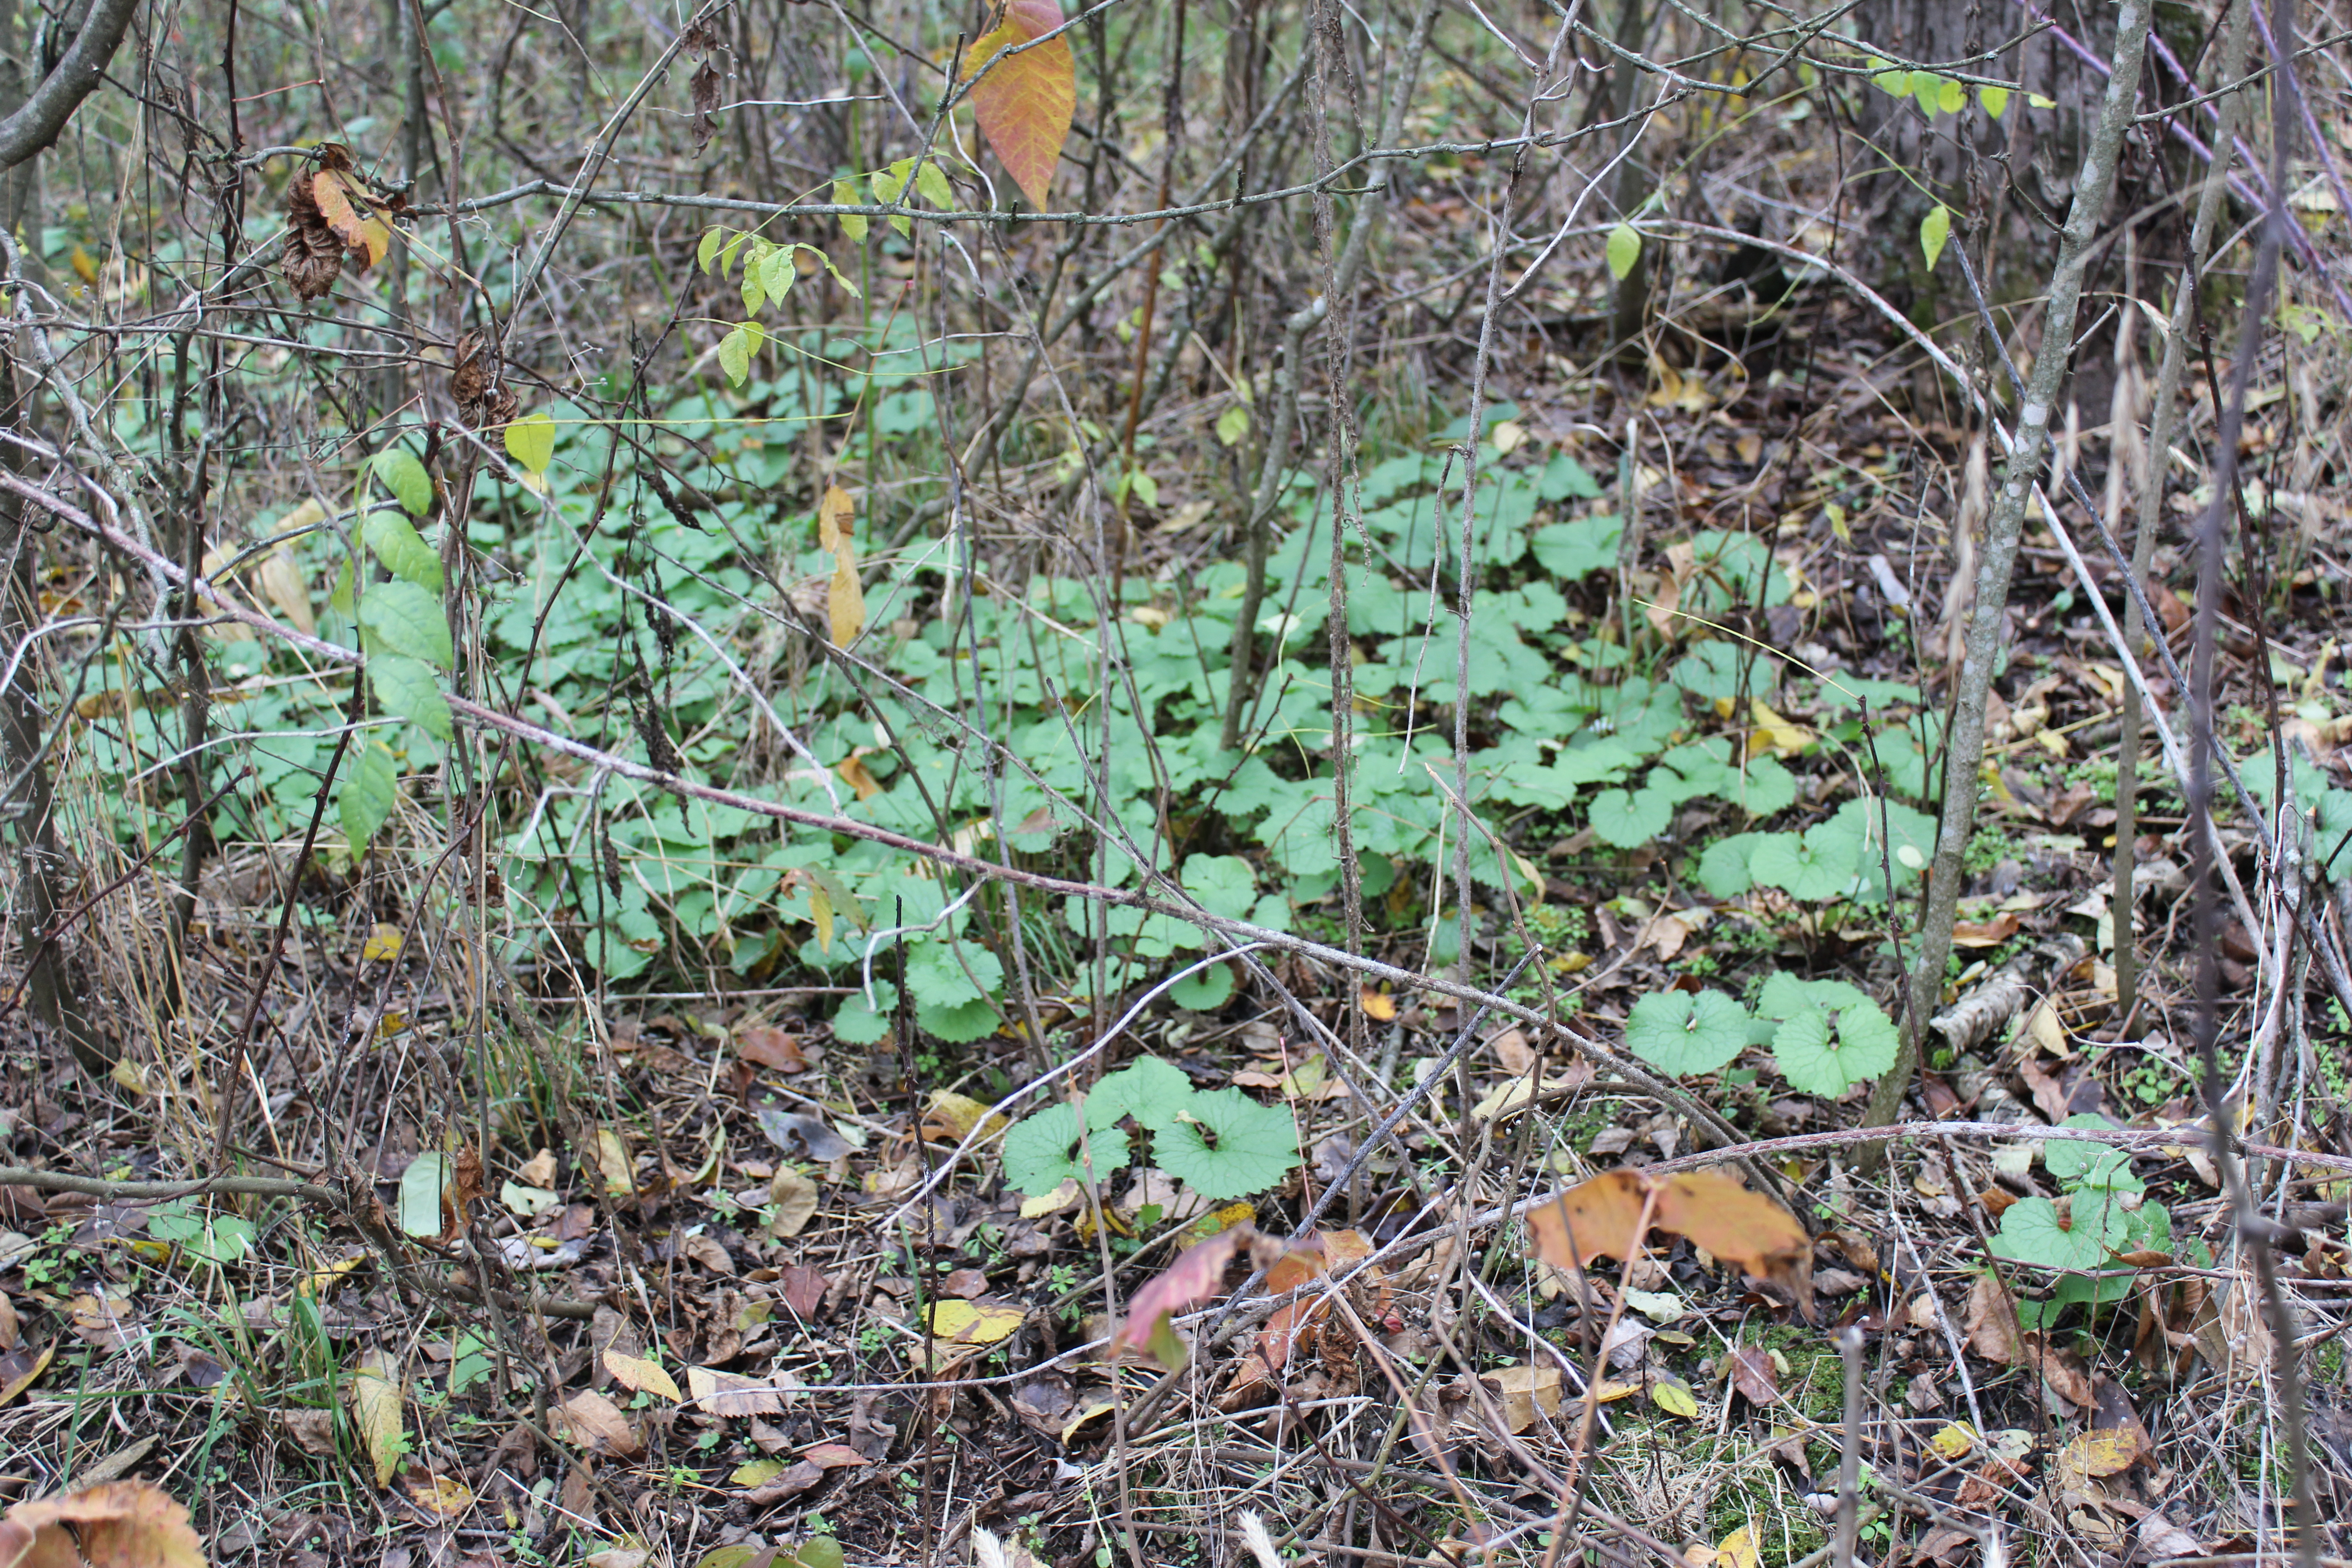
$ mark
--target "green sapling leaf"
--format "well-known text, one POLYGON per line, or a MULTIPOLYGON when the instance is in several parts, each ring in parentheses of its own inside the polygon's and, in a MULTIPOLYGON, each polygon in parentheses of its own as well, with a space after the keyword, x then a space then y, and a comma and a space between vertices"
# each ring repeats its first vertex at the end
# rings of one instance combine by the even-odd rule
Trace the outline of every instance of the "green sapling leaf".
MULTIPOLYGON (((1005 1181, 1028 1194, 1040 1196, 1052 1192, 1066 1179, 1085 1180, 1087 1168, 1080 1159, 1079 1124, 1076 1115, 1067 1103, 1051 1105, 1023 1120, 1007 1131, 1001 1154, 1005 1181)), ((1106 1175, 1127 1163, 1128 1142, 1124 1132, 1114 1130, 1090 1131, 1085 1142, 1094 1173, 1106 1175)))
POLYGON ((1692 1076, 1718 1070, 1738 1057, 1748 1042, 1748 1016, 1737 1001, 1717 990, 1694 992, 1668 991, 1647 994, 1633 1006, 1625 1028, 1625 1046, 1643 1059, 1675 1076, 1692 1076))
POLYGON ((1154 1163, 1213 1201, 1238 1198, 1273 1187, 1298 1163, 1297 1125, 1287 1108, 1265 1106, 1235 1089, 1194 1095, 1184 1110, 1183 1118, 1154 1134, 1154 1163))

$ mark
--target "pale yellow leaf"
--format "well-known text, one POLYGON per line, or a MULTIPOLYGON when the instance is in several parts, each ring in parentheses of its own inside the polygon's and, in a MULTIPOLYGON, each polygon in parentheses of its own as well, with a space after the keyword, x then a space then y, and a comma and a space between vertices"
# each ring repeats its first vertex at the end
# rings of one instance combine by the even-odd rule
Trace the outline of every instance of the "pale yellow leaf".
POLYGON ((316 635, 315 614, 300 570, 286 549, 271 552, 261 562, 257 574, 265 596, 297 629, 307 635, 316 635))
POLYGON ((609 1193, 615 1195, 625 1194, 634 1191, 633 1165, 625 1145, 618 1134, 612 1130, 600 1128, 595 1133, 593 1152, 596 1164, 609 1193))
POLYGON ((404 1390, 395 1368, 382 1350, 373 1348, 362 1352, 356 1362, 348 1387, 355 1422, 369 1457, 377 1487, 388 1485, 407 1448, 404 1422, 404 1390))
POLYGON ((852 645, 866 625, 866 608, 856 566, 856 553, 854 542, 845 539, 835 553, 835 570, 829 583, 827 601, 831 637, 835 646, 845 648, 852 645))
POLYGON ((770 1236, 781 1239, 798 1236, 818 1211, 819 1193, 815 1184, 801 1173, 787 1168, 778 1170, 772 1179, 770 1190, 772 1215, 768 1228, 770 1236))
POLYGON ((855 500, 847 491, 837 486, 828 485, 822 498, 818 516, 818 546, 830 553, 837 552, 844 542, 854 537, 855 500))
POLYGON ((1500 1386, 1502 1420, 1512 1434, 1523 1433, 1535 1425, 1539 1415, 1557 1415, 1562 1404, 1561 1373, 1558 1365, 1539 1366, 1521 1364, 1481 1373, 1481 1381, 1500 1386))
POLYGON ((1751 720, 1756 727, 1749 740, 1748 752, 1752 756, 1767 752, 1795 756, 1813 739, 1811 731, 1780 716, 1761 699, 1754 699, 1750 705, 1751 720))
POLYGON ((682 1397, 675 1382, 667 1373, 651 1359, 625 1355, 614 1348, 603 1352, 603 1363, 618 1383, 635 1392, 650 1392, 677 1403, 682 1397))
POLYGON ((457 1519, 471 1510, 476 1495, 463 1479, 423 1471, 412 1471, 404 1480, 404 1488, 417 1505, 426 1512, 444 1519, 457 1519))
POLYGON ((747 1416, 782 1414, 786 1390, 772 1383, 764 1383, 698 1365, 687 1368, 688 1393, 706 1414, 723 1416, 747 1416))

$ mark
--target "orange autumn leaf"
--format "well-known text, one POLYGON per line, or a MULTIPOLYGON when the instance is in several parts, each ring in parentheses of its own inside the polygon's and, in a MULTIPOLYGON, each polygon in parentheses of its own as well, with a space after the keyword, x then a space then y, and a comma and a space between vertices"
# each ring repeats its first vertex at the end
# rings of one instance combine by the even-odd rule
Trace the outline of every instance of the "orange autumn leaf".
POLYGON ((1057 0, 1010 0, 1002 25, 975 42, 964 65, 964 79, 978 78, 971 92, 983 136, 1035 209, 1046 209, 1052 179, 1076 105, 1075 60, 1066 35, 996 62, 996 56, 1053 30, 1065 21, 1057 0))
POLYGON ((1599 1256, 1626 1258, 1636 1248, 1644 1199, 1651 1201, 1651 1227, 1683 1236, 1701 1250, 1786 1289, 1810 1321, 1815 1315, 1811 1289, 1811 1240, 1791 1213, 1773 1200, 1748 1190, 1731 1178, 1713 1173, 1687 1173, 1659 1180, 1621 1168, 1576 1185, 1528 1212, 1528 1221, 1538 1258, 1557 1268, 1581 1268, 1599 1256))
POLYGON ((312 196, 331 229, 353 253, 360 270, 365 270, 381 260, 389 248, 393 232, 351 174, 333 168, 321 168, 310 175, 312 196))

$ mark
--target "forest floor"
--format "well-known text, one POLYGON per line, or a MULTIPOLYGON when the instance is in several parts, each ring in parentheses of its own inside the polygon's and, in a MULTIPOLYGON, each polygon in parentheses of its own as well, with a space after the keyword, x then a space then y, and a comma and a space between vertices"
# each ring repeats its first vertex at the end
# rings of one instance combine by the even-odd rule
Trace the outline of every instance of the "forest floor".
MULTIPOLYGON (((1454 756, 1454 638, 1423 616, 1447 448, 1475 443, 1528 556, 1492 585, 1503 632, 1481 625, 1469 741, 1507 866, 1479 879, 1471 952, 1455 948, 1442 793, 1370 796, 1366 951, 1413 985, 1272 950, 1170 992, 1160 981, 1204 954, 1144 921, 1097 932, 981 900, 1045 953, 971 930, 992 963, 1055 965, 1016 1006, 1013 988, 925 979, 931 947, 842 964, 889 912, 791 864, 750 895, 791 927, 757 963, 688 942, 689 893, 659 887, 635 971, 586 914, 564 940, 456 983, 463 919, 427 918, 424 874, 372 881, 348 856, 309 885, 270 1014, 287 1044, 215 1076, 197 1058, 253 999, 281 907, 266 857, 226 850, 206 872, 176 1013, 120 997, 106 1022, 124 1060, 94 1077, 16 1016, 0 1116, 11 1163, 90 1176, 92 1194, 0 1185, 0 1487, 154 1473, 187 1496, 216 1563, 1041 1564, 1543 1562, 1805 1568, 1831 1560, 1845 1458, 1865 1563, 2276 1562, 2294 1523, 2279 1363, 2200 1100, 2183 801, 2154 741, 2143 746, 2134 907, 2112 900, 2122 673, 2088 593, 2124 602, 2084 518, 2086 590, 2053 533, 2031 525, 2018 571, 1954 962, 1906 1125, 1874 1168, 1854 1131, 1911 939, 1967 565, 1967 424, 1871 315, 1812 287, 1779 304, 1731 289, 1715 305, 1744 353, 1510 387, 1482 426, 1365 454, 1370 541, 1360 710, 1410 758, 1454 756), (1812 1234, 1795 1279, 1757 1280, 1675 1234, 1580 1272, 1535 1253, 1526 1204, 1605 1173, 1738 1169, 1688 1101, 1723 1121, 1812 1234), (161 1198, 131 1184, 216 1172, 215 1128, 259 1110, 233 1142, 245 1187, 161 1198), (1264 1291, 1237 1235, 1291 1238, 1319 1203, 1319 1241, 1264 1291), (1129 1304, 1149 1289, 1190 1346, 1171 1371, 1129 1304), (1573 1043, 1639 1058, 1688 1100, 1661 1100, 1573 1043), (341 1168, 301 1129, 329 1108, 358 1132, 341 1168), (1431 981, 1499 992, 1528 1017, 1474 1005, 1431 981), (2137 1005, 2120 1005, 2117 946, 2138 952, 2137 1005), (1083 1070, 1039 1098, 1022 1091, 1089 1046, 1083 1070)), ((2233 801, 2221 836, 2257 921, 2222 928, 2221 1049, 2296 1329, 2323 1518, 2347 1498, 2351 1023, 2283 927, 2276 872, 2233 801)), ((2222 614, 2221 738, 2265 801, 2286 773, 2319 858, 2315 917, 2342 922, 2352 860, 2352 687, 2341 497, 2263 490, 2222 614)), ((1336 947, 1348 940, 1309 746, 1179 789, 1167 825, 1236 913, 1336 947)), ((1231 627, 1213 477, 1170 472, 1132 531, 1117 616, 1139 650, 1231 627)), ((1300 733, 1281 683, 1328 667, 1313 550, 1287 556, 1295 642, 1264 703, 1300 733)), ((1003 806, 1019 867, 1102 880, 1048 807, 1003 806)), ((2160 629, 2185 660, 2192 566, 2168 542, 2154 556, 2160 629)), ((2242 446, 2254 458, 2319 439, 2292 389, 2256 411, 2242 446)), ((905 792, 845 742, 822 760, 862 805, 905 792)), ((1034 598, 1075 636, 1097 623, 1041 572, 1034 598)), ((1164 689, 1214 717, 1208 656, 1164 689)), ((732 545, 650 533, 720 574, 732 545)), ((933 668, 902 632, 895 671, 933 668)))

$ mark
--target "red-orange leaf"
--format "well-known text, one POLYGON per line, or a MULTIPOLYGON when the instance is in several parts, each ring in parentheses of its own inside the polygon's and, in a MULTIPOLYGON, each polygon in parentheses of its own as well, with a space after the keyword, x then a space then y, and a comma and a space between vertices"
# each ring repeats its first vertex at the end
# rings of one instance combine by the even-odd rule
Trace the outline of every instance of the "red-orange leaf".
POLYGON ((1631 1255, 1641 1216, 1644 1186, 1639 1175, 1631 1170, 1613 1170, 1564 1191, 1554 1199, 1528 1212, 1527 1217, 1538 1256, 1557 1268, 1582 1268, 1601 1255, 1622 1258, 1631 1255))
POLYGON ((1528 1212, 1528 1221, 1538 1256, 1557 1268, 1580 1268, 1602 1256, 1627 1258, 1636 1246, 1644 1197, 1652 1198, 1650 1219, 1654 1229, 1680 1234, 1717 1258, 1783 1288, 1810 1321, 1814 1317, 1811 1278, 1811 1241, 1792 1214, 1775 1201, 1749 1191, 1727 1175, 1692 1172, 1657 1181, 1622 1168, 1581 1183, 1528 1212))
POLYGON ((1165 1271, 1140 1288, 1130 1300, 1127 1320, 1113 1341, 1114 1349, 1129 1346, 1145 1352, 1171 1370, 1184 1363, 1183 1343, 1173 1333, 1171 1317, 1206 1300, 1218 1290, 1226 1265, 1255 1236, 1254 1227, 1244 1222, 1181 1252, 1165 1271))
POLYGON ((1063 24, 1058 0, 1010 0, 1003 25, 975 42, 966 61, 965 79, 981 76, 971 91, 981 131, 1034 208, 1046 209, 1052 177, 1069 129, 1076 102, 1076 63, 1066 35, 990 65, 1003 50, 1024 44, 1063 24))

